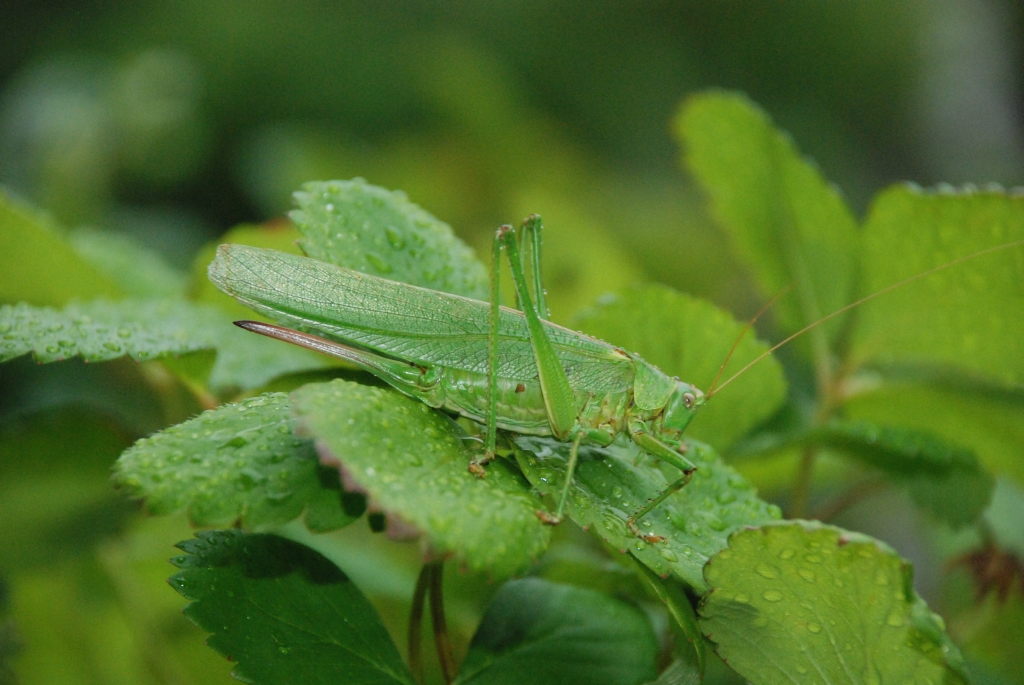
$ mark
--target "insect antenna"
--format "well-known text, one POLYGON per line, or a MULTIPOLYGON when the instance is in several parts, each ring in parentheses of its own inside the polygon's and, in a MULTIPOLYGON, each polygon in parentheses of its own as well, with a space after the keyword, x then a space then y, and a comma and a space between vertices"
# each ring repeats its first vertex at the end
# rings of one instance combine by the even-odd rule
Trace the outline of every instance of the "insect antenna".
MULTIPOLYGON (((1022 239, 981 250, 927 270, 897 282, 851 303, 823 317, 799 330, 781 341, 754 359, 720 385, 714 389, 715 394, 728 385, 753 366, 772 353, 798 337, 829 320, 880 296, 917 280, 976 258, 1001 250, 1024 245, 1024 239, 1022 239)), ((706 396, 710 399, 711 391, 706 396)))
POLYGON ((793 289, 793 284, 789 284, 773 296, 746 324, 735 340, 719 369, 715 377, 706 394, 706 398, 710 398, 717 391, 716 386, 731 358, 740 343, 745 336, 752 328, 758 319, 778 300, 793 289))

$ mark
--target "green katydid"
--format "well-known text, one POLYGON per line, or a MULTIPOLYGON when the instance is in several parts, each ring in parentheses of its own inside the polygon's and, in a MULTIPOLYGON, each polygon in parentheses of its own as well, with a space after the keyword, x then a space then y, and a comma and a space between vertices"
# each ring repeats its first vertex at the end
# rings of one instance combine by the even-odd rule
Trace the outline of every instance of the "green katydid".
MULTIPOLYGON (((392 281, 296 255, 238 245, 221 245, 208 273, 217 287, 254 309, 301 330, 253 321, 235 322, 245 329, 344 359, 368 371, 405 394, 486 426, 485 453, 468 467, 478 476, 495 453, 497 430, 555 438, 572 444, 566 478, 554 514, 538 511, 541 520, 552 525, 562 520, 581 442, 609 445, 618 434, 625 433, 642 449, 679 469, 681 476, 627 519, 629 529, 648 543, 662 538, 641 533, 636 522, 687 483, 696 467, 685 457, 684 431, 708 398, 742 373, 749 365, 719 386, 717 377, 706 395, 691 384, 669 376, 635 354, 541 319, 546 310, 540 278, 540 218, 532 215, 518 232, 506 225, 495 233, 490 303, 392 281), (498 271, 503 250, 510 265, 520 311, 499 306, 498 271), (520 248, 529 238, 533 295, 520 258, 520 248)), ((1023 243, 1017 241, 964 257, 897 283, 838 310, 782 341, 751 364, 820 323, 908 282, 988 252, 1023 243)))

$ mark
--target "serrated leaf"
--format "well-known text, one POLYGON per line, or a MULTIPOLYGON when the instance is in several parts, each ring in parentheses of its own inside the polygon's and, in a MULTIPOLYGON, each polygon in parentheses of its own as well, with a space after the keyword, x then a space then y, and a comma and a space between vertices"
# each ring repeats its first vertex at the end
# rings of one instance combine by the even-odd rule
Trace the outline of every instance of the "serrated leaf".
POLYGON ((97 270, 71 248, 41 215, 15 201, 0 188, 0 303, 12 303, 22 301, 37 305, 61 305, 74 298, 116 297, 121 294, 116 284, 109 278, 97 270))
MULTIPOLYGON (((690 297, 663 286, 647 285, 632 288, 617 296, 605 298, 597 306, 577 316, 577 323, 584 332, 636 353, 666 372, 707 390, 744 327, 726 312, 705 301, 690 297)), ((776 411, 785 398, 786 382, 780 366, 772 357, 763 360, 706 405, 693 421, 687 433, 698 439, 710 442, 723 449, 776 411)), ((767 345, 755 339, 748 333, 738 346, 722 380, 726 379, 730 370, 736 371, 767 349, 767 345)))
MULTIPOLYGON (((940 363, 977 373, 1009 385, 1024 385, 1024 356, 1021 352, 1024 331, 1024 245, 973 259, 899 288, 859 308, 849 356, 853 364, 940 363)), ((869 294, 927 270, 984 249, 1024 238, 1024 196, 997 191, 928 192, 905 185, 889 189, 876 199, 864 227, 861 292, 869 294)))
POLYGON ((298 208, 289 214, 302 236, 299 244, 308 256, 344 267, 398 281, 482 300, 489 300, 489 279, 486 268, 476 258, 471 249, 455 236, 450 227, 407 199, 404 193, 389 191, 356 178, 350 181, 311 182, 304 185, 303 190, 294 194, 298 208))
POLYGON ((348 682, 413 685, 412 677, 372 606, 344 573, 319 553, 292 541, 270 535, 250 534, 233 531, 210 531, 178 545, 187 554, 172 561, 182 570, 168 580, 174 588, 191 602, 183 612, 200 627, 212 633, 207 644, 237 663, 232 675, 245 682, 273 685, 296 682, 305 685, 348 682))
POLYGON ((846 422, 834 421, 814 431, 809 438, 811 442, 837 449, 885 472, 906 487, 917 505, 955 528, 976 522, 989 504, 995 484, 994 478, 984 469, 973 451, 947 442, 932 432, 895 426, 881 426, 866 422, 846 422))
MULTIPOLYGON (((853 291, 858 240, 856 222, 836 189, 823 179, 814 164, 801 157, 792 140, 775 127, 767 115, 743 95, 726 92, 709 92, 687 98, 675 124, 682 145, 686 164, 708 194, 714 214, 727 231, 738 258, 753 272, 766 298, 792 283, 797 291, 775 305, 784 329, 792 332, 847 304, 853 291)), ((831 340, 842 328, 842 316, 822 325, 823 336, 831 340)))
POLYGON ((931 612, 913 589, 912 567, 885 545, 866 536, 813 522, 797 521, 738 531, 729 538, 729 546, 710 560, 704 571, 710 591, 700 606, 702 632, 716 644, 716 652, 740 674, 756 685, 783 683, 966 683, 960 655, 945 633, 942 619, 931 612))
POLYGON ((106 361, 126 356, 138 361, 163 358, 213 349, 218 353, 209 378, 209 385, 215 389, 259 387, 276 376, 302 370, 321 368, 330 364, 327 359, 307 351, 260 338, 235 327, 217 309, 178 301, 125 300, 117 302, 97 301, 69 305, 62 310, 23 304, 0 306, 0 363, 30 353, 42 364, 80 356, 87 361, 106 361))
MULTIPOLYGON (((689 484, 638 522, 642 532, 667 538, 664 542, 648 544, 633 534, 625 527, 627 518, 679 477, 679 471, 668 465, 654 463, 650 456, 626 437, 621 436, 607 448, 582 444, 567 508, 568 515, 580 526, 591 527, 612 546, 631 553, 659 575, 673 574, 699 591, 705 588, 702 569, 707 559, 725 547, 728 534, 740 526, 759 525, 781 517, 778 508, 759 499, 749 482, 722 461, 710 447, 692 441, 687 455, 698 467, 689 484)), ((517 459, 524 474, 542 494, 561 494, 571 445, 548 438, 518 435, 514 439, 517 459)))
POLYGON ((198 526, 230 525, 236 521, 251 529, 283 524, 304 514, 309 529, 319 532, 340 528, 352 521, 362 511, 345 512, 339 479, 330 470, 321 466, 311 441, 296 436, 287 394, 271 393, 207 411, 195 418, 140 440, 121 455, 115 467, 115 482, 131 496, 144 499, 149 512, 164 516, 186 508, 191 522, 198 526))
POLYGON ((654 677, 658 644, 651 626, 640 610, 602 593, 534 578, 508 582, 501 588, 482 620, 456 682, 460 685, 523 685, 538 684, 637 685, 654 677))
POLYGON ((126 235, 92 229, 78 229, 68 234, 68 240, 77 252, 99 271, 115 282, 120 290, 130 297, 141 298, 175 298, 183 295, 186 279, 185 275, 169 265, 160 254, 150 250, 126 235))
POLYGON ((471 568, 488 571, 494 577, 504 577, 521 571, 547 547, 551 529, 541 524, 534 513, 544 506, 518 474, 501 459, 488 465, 486 478, 477 478, 468 472, 469 461, 480 456, 457 425, 442 414, 417 401, 390 390, 337 380, 329 383, 310 384, 292 393, 292 400, 304 434, 314 437, 320 447, 342 463, 348 476, 368 492, 373 503, 423 532, 436 552, 453 554, 471 568))

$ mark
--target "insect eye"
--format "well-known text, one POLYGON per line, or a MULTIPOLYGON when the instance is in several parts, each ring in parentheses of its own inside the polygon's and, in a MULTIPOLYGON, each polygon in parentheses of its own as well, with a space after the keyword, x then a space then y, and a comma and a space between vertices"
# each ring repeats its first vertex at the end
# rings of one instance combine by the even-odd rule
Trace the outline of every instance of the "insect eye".
POLYGON ((689 393, 684 393, 682 397, 684 405, 687 409, 691 409, 695 402, 695 398, 693 394, 689 393))

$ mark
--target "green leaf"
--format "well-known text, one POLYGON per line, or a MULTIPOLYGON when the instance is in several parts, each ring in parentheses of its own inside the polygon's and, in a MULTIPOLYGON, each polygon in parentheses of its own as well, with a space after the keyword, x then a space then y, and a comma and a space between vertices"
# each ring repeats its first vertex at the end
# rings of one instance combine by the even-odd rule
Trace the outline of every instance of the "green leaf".
MULTIPOLYGON (((988 377, 1005 384, 1020 386, 1024 381, 1024 354, 1019 353, 1024 335, 1024 287, 1024 245, 975 258, 899 288, 860 308, 849 357, 854 364, 944 364, 988 377)), ((869 294, 927 270, 985 249, 1024 238, 1024 196, 997 191, 950 191, 928 192, 908 186, 896 186, 878 196, 864 227, 861 292, 869 294)))
POLYGON ((105 275, 99 272, 66 243, 42 216, 13 200, 7 193, 0 189, 0 302, 12 303, 22 301, 38 305, 61 305, 74 298, 116 297, 121 294, 117 285, 105 275))
MULTIPOLYGON (((626 519, 680 476, 679 471, 668 465, 653 462, 650 456, 626 437, 621 436, 607 448, 582 444, 567 508, 568 515, 580 526, 591 527, 612 546, 631 553, 659 575, 673 574, 699 591, 705 588, 702 569, 708 558, 725 547, 728 534, 740 526, 760 525, 780 517, 778 508, 759 499, 749 482, 722 461, 710 447, 692 441, 687 455, 698 467, 689 484, 638 522, 643 533, 664 536, 665 542, 648 544, 633 534, 626 528, 626 519)), ((518 435, 514 437, 517 460, 524 474, 541 493, 560 495, 571 445, 548 438, 518 435)))
POLYGON ((191 602, 183 612, 200 627, 212 633, 207 644, 237 663, 233 675, 241 681, 260 684, 301 683, 308 685, 348 682, 413 685, 412 677, 372 606, 344 573, 319 553, 289 540, 269 535, 249 534, 233 531, 208 531, 178 545, 187 555, 172 560, 182 570, 170 578, 171 585, 191 602))
POLYGON ((986 469, 994 474, 1012 477, 1020 484, 1024 484, 1024 412, 1024 403, 1019 396, 1009 393, 966 392, 955 385, 940 385, 888 384, 875 390, 854 396, 843 405, 844 412, 848 419, 900 426, 930 432, 951 443, 970 446, 986 469))
POLYGON ((482 455, 470 448, 466 434, 446 416, 395 391, 336 380, 329 383, 307 385, 292 393, 292 400, 303 432, 315 438, 322 453, 341 462, 348 477, 368 492, 371 502, 389 514, 423 532, 436 552, 451 553, 472 569, 486 570, 497 578, 523 571, 548 545, 551 528, 542 525, 534 513, 543 506, 519 475, 502 459, 488 465, 486 478, 475 478, 468 470, 469 461, 482 455))
POLYGON ((834 421, 813 432, 809 440, 841 451, 885 472, 907 487, 911 496, 918 505, 952 526, 959 527, 975 522, 989 505, 996 481, 981 465, 974 451, 947 442, 931 432, 901 427, 883 426, 865 422, 844 422, 834 421))
POLYGON ((68 240, 75 250, 99 271, 116 283, 119 289, 130 297, 145 298, 174 298, 184 295, 186 276, 172 267, 157 253, 150 250, 126 235, 92 229, 79 229, 69 233, 68 240))
POLYGON ((450 227, 408 200, 404 193, 388 191, 357 178, 349 181, 310 182, 294 195, 298 208, 289 215, 303 236, 299 243, 308 256, 344 267, 398 281, 482 300, 489 300, 489 280, 486 268, 476 258, 472 250, 454 235, 450 227))
MULTIPOLYGON (((773 295, 792 283, 797 290, 776 305, 780 321, 788 332, 796 330, 847 304, 853 291, 858 239, 856 222, 837 190, 821 177, 815 165, 800 156, 792 140, 776 128, 764 112, 744 96, 727 92, 709 92, 687 98, 676 122, 677 134, 684 147, 685 162, 710 197, 713 214, 727 230, 737 256, 756 277, 764 296, 773 295)), ((823 324, 824 338, 833 339, 842 327, 842 316, 823 324)))
POLYGON ((501 588, 482 620, 456 682, 460 685, 524 685, 553 683, 599 685, 637 685, 654 678, 658 644, 653 631, 644 614, 637 608, 595 591, 529 578, 507 583, 501 588))
POLYGON ((253 335, 233 326, 220 311, 213 308, 176 301, 129 300, 110 302, 100 300, 81 304, 73 304, 60 311, 46 307, 35 307, 24 304, 0 306, 0 363, 32 352, 37 362, 46 363, 80 356, 87 361, 106 361, 126 356, 139 361, 186 354, 202 350, 215 349, 218 353, 208 384, 215 389, 255 388, 282 374, 328 366, 329 360, 306 350, 295 348, 253 335))
MULTIPOLYGON (((650 285, 631 288, 619 296, 603 298, 597 306, 582 313, 576 321, 584 332, 636 353, 666 372, 707 390, 744 327, 724 311, 705 301, 690 297, 663 286, 650 285)), ((780 365, 770 356, 753 367, 726 390, 707 404, 696 417, 687 432, 695 438, 710 442, 723 449, 756 425, 772 415, 785 399, 786 383, 780 365)), ((726 371, 737 371, 768 348, 749 334, 739 344, 726 371)))
POLYGON ((320 465, 311 441, 295 437, 290 402, 284 393, 273 393, 226 405, 141 440, 122 454, 115 467, 115 482, 134 497, 145 499, 148 511, 161 516, 187 508, 190 521, 197 526, 223 526, 238 521, 248 529, 284 524, 305 513, 306 526, 319 532, 341 528, 362 513, 358 508, 348 515, 343 504, 340 482, 335 472, 320 465))
POLYGON ((693 654, 691 660, 695 661, 698 682, 706 667, 706 644, 705 639, 700 631, 694 609, 682 588, 671 580, 661 578, 645 565, 638 562, 637 565, 644 577, 664 604, 687 640, 693 646, 693 654))
POLYGON ((960 654, 944 632, 943 620, 931 612, 913 589, 912 567, 885 545, 869 537, 814 522, 797 521, 738 531, 729 538, 729 546, 710 560, 704 571, 710 589, 700 608, 702 630, 716 645, 716 652, 737 672, 756 685, 780 683, 965 683, 960 654))

